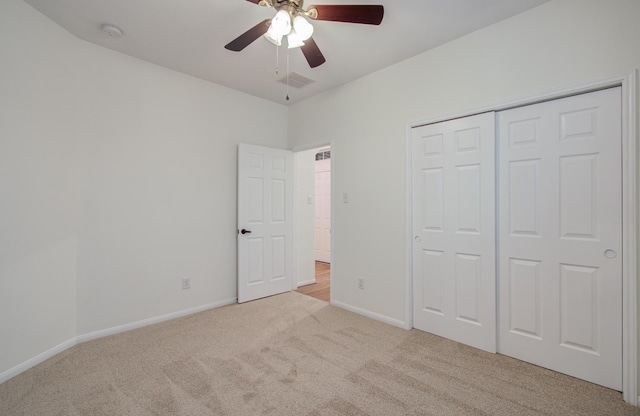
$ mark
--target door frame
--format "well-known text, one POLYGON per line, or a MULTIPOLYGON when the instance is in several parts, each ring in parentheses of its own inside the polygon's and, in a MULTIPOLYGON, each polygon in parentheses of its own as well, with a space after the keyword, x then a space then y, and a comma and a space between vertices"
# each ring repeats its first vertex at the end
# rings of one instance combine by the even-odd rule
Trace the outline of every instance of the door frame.
POLYGON ((637 293, 638 287, 638 208, 637 199, 638 193, 637 137, 638 133, 637 120, 637 98, 636 94, 638 69, 627 72, 613 75, 609 77, 590 82, 582 83, 524 98, 500 103, 479 109, 408 123, 406 127, 406 179, 405 183, 406 201, 406 223, 405 296, 406 302, 405 321, 408 328, 413 328, 413 304, 412 297, 413 277, 412 273, 413 255, 412 193, 411 138, 411 131, 415 127, 483 113, 490 111, 500 111, 618 86, 622 88, 622 255, 622 383, 624 401, 637 407, 640 402, 638 394, 638 297, 637 293))

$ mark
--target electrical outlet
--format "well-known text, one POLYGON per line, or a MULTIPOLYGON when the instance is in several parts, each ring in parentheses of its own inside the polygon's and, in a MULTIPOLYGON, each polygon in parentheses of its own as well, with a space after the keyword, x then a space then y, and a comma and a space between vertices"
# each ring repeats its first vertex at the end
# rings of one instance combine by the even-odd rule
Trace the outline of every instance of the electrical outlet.
POLYGON ((364 278, 358 278, 358 289, 362 289, 363 291, 364 287, 364 278))
POLYGON ((182 278, 182 289, 190 289, 191 285, 191 279, 187 277, 186 278, 182 278))

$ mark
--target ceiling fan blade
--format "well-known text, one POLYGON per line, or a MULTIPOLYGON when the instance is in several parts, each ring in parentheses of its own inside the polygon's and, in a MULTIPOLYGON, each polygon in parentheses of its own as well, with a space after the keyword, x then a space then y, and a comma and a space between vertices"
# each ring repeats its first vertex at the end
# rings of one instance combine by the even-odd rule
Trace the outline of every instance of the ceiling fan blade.
POLYGON ((229 50, 238 52, 244 49, 250 44, 266 33, 269 27, 269 23, 272 19, 265 19, 226 45, 225 44, 225 48, 229 50))
POLYGON ((326 60, 313 38, 310 38, 304 41, 305 44, 301 47, 301 49, 305 57, 311 68, 314 68, 323 64, 326 60))
POLYGON ((310 18, 317 20, 332 21, 363 24, 380 25, 384 15, 384 7, 381 5, 311 5, 308 9, 310 18))

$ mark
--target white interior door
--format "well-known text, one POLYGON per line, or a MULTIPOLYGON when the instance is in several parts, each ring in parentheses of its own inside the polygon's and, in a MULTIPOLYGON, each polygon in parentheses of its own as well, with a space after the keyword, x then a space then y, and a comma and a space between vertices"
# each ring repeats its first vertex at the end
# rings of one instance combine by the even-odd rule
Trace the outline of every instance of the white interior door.
POLYGON ((413 327, 492 352, 496 352, 495 232, 495 113, 486 113, 475 116, 423 126, 412 129, 412 164, 413 222, 414 241, 413 252, 413 327))
POLYGON ((499 239, 500 313, 499 352, 510 356, 618 390, 622 387, 622 367, 621 176, 621 88, 606 90, 505 111, 499 113, 500 161, 500 230, 499 239))
POLYGON ((292 243, 293 227, 292 215, 293 211, 293 154, 289 151, 244 144, 240 144, 238 158, 238 302, 244 302, 292 290, 293 258, 293 247, 292 243))
POLYGON ((331 160, 327 158, 315 161, 315 204, 314 208, 315 212, 315 260, 330 263, 331 223, 331 160))

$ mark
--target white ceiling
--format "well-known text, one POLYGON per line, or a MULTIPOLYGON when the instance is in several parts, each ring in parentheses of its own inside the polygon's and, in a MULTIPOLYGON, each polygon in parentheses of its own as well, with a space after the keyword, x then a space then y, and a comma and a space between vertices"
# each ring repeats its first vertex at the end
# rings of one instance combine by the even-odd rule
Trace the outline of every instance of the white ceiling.
POLYGON ((289 50, 289 70, 316 81, 300 89, 289 87, 290 101, 285 101, 286 85, 278 81, 285 76, 287 48, 279 49, 279 75, 275 74, 277 48, 262 37, 240 52, 227 51, 223 46, 262 20, 274 16, 274 10, 243 0, 24 0, 29 4, 81 39, 187 74, 279 103, 288 105, 343 84, 539 5, 550 0, 306 0, 305 9, 312 4, 383 4, 386 11, 381 26, 362 25, 323 21, 311 21, 315 29, 313 37, 328 61, 314 70, 309 67, 300 49, 289 50), (100 30, 103 23, 115 24, 123 30, 124 37, 111 38, 100 30))

